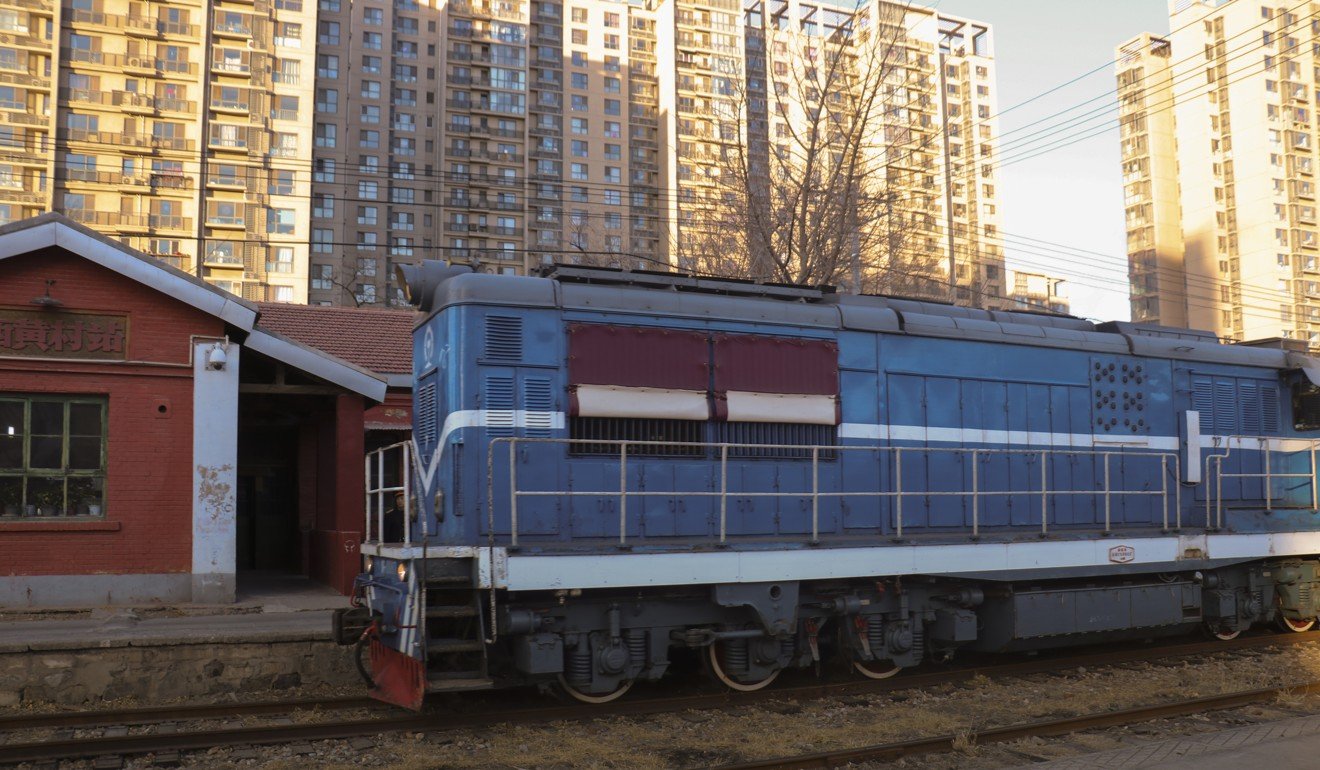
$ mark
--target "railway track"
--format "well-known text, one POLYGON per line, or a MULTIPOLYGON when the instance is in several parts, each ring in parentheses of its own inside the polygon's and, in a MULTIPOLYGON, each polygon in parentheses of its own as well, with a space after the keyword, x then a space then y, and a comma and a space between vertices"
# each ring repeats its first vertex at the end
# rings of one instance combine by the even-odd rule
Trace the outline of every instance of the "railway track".
POLYGON ((1137 708, 1012 725, 959 735, 948 735, 779 758, 741 762, 717 766, 716 770, 815 770, 819 768, 835 768, 859 762, 888 761, 910 756, 953 751, 963 742, 977 745, 1013 741, 1034 737, 1053 737, 1081 731, 1141 723, 1158 719, 1190 715, 1245 706, 1270 700, 1284 693, 1307 694, 1320 692, 1320 681, 1310 683, 1244 691, 1137 708))
MULTIPOLYGON (((789 700, 812 700, 838 696, 916 689, 958 683, 977 676, 995 679, 1063 671, 1078 667, 1092 667, 1320 642, 1320 631, 1298 634, 1245 636, 1229 641, 1190 642, 1158 647, 1137 647, 950 670, 902 675, 893 679, 815 683, 737 694, 724 691, 613 702, 607 706, 550 705, 527 708, 509 708, 496 704, 477 709, 436 709, 417 714, 381 710, 381 717, 288 724, 209 728, 187 731, 61 738, 23 743, 0 743, 0 765, 112 755, 131 755, 349 738, 396 732, 435 732, 482 728, 501 723, 535 724, 556 721, 579 721, 607 716, 635 716, 789 700)), ((21 729, 60 729, 171 723, 290 713, 300 709, 344 710, 379 706, 376 702, 358 696, 331 699, 26 715, 0 718, 0 733, 21 729)), ((940 750, 953 738, 945 737, 847 751, 927 753, 940 750)), ((829 753, 776 761, 789 764, 750 764, 746 767, 831 767, 829 753), (798 761, 816 764, 790 764, 798 761)), ((976 737, 985 741, 1013 740, 992 730, 976 737)), ((1270 695, 1243 693, 1223 697, 1272 697, 1278 691, 1256 691, 1270 695)), ((1061 727, 1070 720, 1057 720, 1063 733, 1087 727, 1061 727)), ((1103 717, 1116 717, 1130 712, 1114 712, 1103 717)), ((1179 708, 1178 703, 1153 708, 1179 708)), ((1200 710, 1229 707, 1202 706, 1200 710)))

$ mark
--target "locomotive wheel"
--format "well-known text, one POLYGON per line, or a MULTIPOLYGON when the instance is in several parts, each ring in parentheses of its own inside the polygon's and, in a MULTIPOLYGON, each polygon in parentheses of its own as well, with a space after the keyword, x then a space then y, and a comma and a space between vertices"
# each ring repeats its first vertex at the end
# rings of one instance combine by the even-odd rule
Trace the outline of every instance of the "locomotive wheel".
POLYGON ((1210 636, 1216 639, 1224 641, 1229 641, 1238 637, 1242 633, 1241 629, 1233 631, 1228 631, 1208 625, 1205 625, 1205 632, 1210 636))
POLYGON ((854 659, 852 665, 854 670, 868 679, 879 680, 891 678, 901 671, 902 667, 890 661, 865 661, 854 659))
POLYGON ((628 680, 624 682, 613 692, 599 695, 586 693, 575 688, 561 673, 558 678, 558 682, 561 688, 567 695, 580 702, 588 704, 603 704, 611 702, 621 697, 629 691, 633 684, 633 680, 628 680))
POLYGON ((1316 624, 1316 619, 1302 620, 1292 620, 1281 613, 1278 617, 1280 627, 1284 630, 1299 633, 1305 632, 1311 630, 1316 624))
POLYGON ((707 662, 711 671, 717 679, 731 689, 740 692, 750 692, 759 690, 767 686, 777 679, 782 670, 776 670, 764 678, 756 682, 740 682, 734 679, 725 672, 721 661, 724 655, 724 645, 720 642, 714 642, 708 647, 707 662))

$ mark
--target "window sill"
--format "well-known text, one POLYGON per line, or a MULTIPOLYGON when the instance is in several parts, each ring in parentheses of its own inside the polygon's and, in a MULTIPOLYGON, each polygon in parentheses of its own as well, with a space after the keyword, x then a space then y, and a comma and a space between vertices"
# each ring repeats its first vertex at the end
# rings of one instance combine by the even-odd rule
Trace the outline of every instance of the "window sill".
POLYGON ((0 518, 0 533, 11 532, 78 531, 120 531, 122 522, 115 521, 93 520, 50 520, 44 521, 28 519, 12 520, 8 517, 0 518))

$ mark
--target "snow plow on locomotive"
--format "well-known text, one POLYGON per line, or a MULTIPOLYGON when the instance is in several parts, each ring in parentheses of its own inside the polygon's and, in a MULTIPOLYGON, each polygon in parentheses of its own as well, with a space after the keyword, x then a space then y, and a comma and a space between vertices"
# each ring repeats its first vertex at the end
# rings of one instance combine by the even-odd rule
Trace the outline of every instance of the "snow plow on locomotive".
POLYGON ((557 266, 542 277, 489 276, 431 261, 402 271, 411 301, 425 311, 414 336, 414 438, 368 456, 368 516, 355 608, 336 614, 336 638, 368 658, 376 697, 416 709, 426 692, 480 689, 507 683, 555 683, 580 701, 605 702, 665 672, 676 647, 697 648, 715 677, 734 690, 759 690, 788 668, 811 666, 834 654, 863 676, 878 678, 961 649, 1008 651, 1180 634, 1202 628, 1224 639, 1263 622, 1306 631, 1320 612, 1320 523, 1316 523, 1320 364, 1283 342, 1225 345, 1208 333, 1033 313, 979 310, 897 298, 843 296, 818 288, 757 285, 685 275, 557 266))

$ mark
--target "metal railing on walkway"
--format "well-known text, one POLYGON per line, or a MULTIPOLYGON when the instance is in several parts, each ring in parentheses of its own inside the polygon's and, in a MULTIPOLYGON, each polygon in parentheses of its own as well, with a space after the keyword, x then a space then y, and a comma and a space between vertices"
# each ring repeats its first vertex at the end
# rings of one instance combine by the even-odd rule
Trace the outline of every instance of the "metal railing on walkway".
POLYGON ((1304 479, 1310 491, 1309 502, 1311 509, 1320 509, 1320 490, 1317 486, 1317 450, 1320 445, 1320 440, 1261 436, 1226 436, 1204 458, 1205 471, 1203 477, 1206 484, 1206 527, 1222 528, 1224 512, 1224 479, 1259 479, 1261 483, 1265 510, 1273 509, 1278 501, 1289 507, 1305 507, 1294 504, 1287 504, 1286 495, 1276 495, 1274 489, 1275 481, 1289 479, 1304 479), (1248 451, 1261 453, 1261 472, 1224 472, 1223 467, 1225 460, 1233 459, 1248 451), (1290 459, 1304 459, 1308 471, 1300 472, 1287 470, 1290 459))
POLYGON ((809 498, 811 502, 811 543, 820 541, 821 500, 866 498, 893 500, 894 535, 902 538, 904 527, 904 500, 913 497, 950 497, 971 500, 971 536, 979 536, 982 526, 982 506, 985 499, 1006 496, 1039 497, 1041 534, 1049 533, 1049 500, 1063 496, 1099 497, 1104 511, 1103 532, 1111 531, 1114 499, 1130 497, 1152 497, 1160 499, 1162 529, 1169 530, 1171 511, 1175 528, 1181 528, 1180 456, 1175 452, 1158 452, 1085 449, 1001 449, 958 447, 913 447, 853 445, 756 444, 502 437, 491 440, 487 461, 488 524, 493 537, 496 530, 495 503, 496 456, 508 454, 507 486, 511 545, 519 544, 519 501, 528 498, 596 497, 618 499, 619 545, 627 545, 629 501, 648 498, 710 498, 719 501, 718 543, 729 541, 728 506, 729 498, 809 498), (592 454, 591 459, 618 463, 618 488, 590 490, 527 490, 518 488, 518 448, 530 445, 582 445, 618 447, 617 455, 592 454), (630 449, 643 453, 662 448, 700 449, 718 457, 718 490, 705 489, 650 491, 629 488, 630 449), (729 489, 730 454, 741 463, 736 450, 785 450, 810 461, 810 489, 795 491, 751 491, 729 489), (888 488, 864 491, 822 490, 820 475, 822 457, 844 452, 869 452, 878 454, 876 481, 888 479, 888 488), (904 489, 903 461, 936 456, 971 457, 970 488, 960 490, 904 489), (986 489, 980 474, 980 465, 987 459, 1020 458, 1040 464, 1039 488, 1008 490, 986 489), (1051 460, 1061 458, 1091 458, 1099 474, 1098 487, 1080 489, 1049 486, 1051 460), (1118 461, 1148 463, 1159 471, 1159 489, 1116 489, 1112 472, 1115 457, 1118 461))

